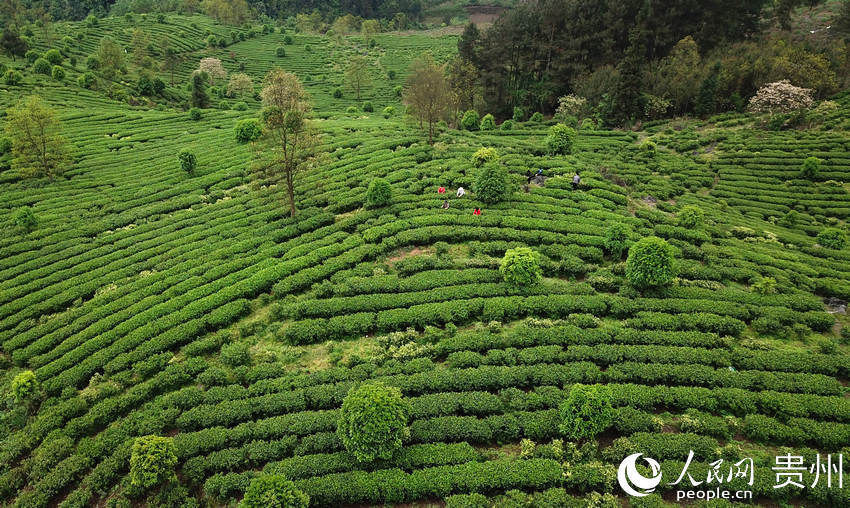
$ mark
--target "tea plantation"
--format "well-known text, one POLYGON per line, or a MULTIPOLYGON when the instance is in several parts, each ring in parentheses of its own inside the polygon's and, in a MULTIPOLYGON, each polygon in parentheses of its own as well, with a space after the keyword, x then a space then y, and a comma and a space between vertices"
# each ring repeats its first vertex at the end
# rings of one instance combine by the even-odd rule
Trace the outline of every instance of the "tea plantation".
MULTIPOLYGON (((27 59, 0 57, 0 63, 23 74, 19 84, 0 87, 0 108, 35 93, 56 109, 73 150, 73 166, 57 179, 24 179, 10 168, 8 149, 0 158, 0 384, 4 402, 0 424, 0 504, 7 506, 236 506, 255 478, 282 474, 309 498, 309 506, 571 506, 627 506, 615 474, 622 459, 639 452, 660 462, 666 478, 654 496, 631 500, 631 506, 672 506, 675 476, 693 450, 692 477, 704 480, 712 462, 752 458, 759 473, 753 486, 736 477, 729 488, 752 490, 756 505, 850 506, 850 488, 825 485, 776 488, 771 468, 777 454, 845 456, 844 472, 850 473, 850 324, 841 305, 850 298, 850 250, 845 244, 850 202, 850 96, 839 95, 819 110, 819 128, 766 130, 762 117, 733 113, 702 120, 653 121, 637 131, 606 130, 584 121, 568 155, 551 155, 546 140, 554 120, 516 122, 511 129, 464 131, 441 126, 433 147, 417 123, 404 116, 399 91, 412 60, 428 49, 440 60, 456 51, 456 36, 425 32, 333 37, 239 27, 233 31, 201 15, 57 23, 58 38, 69 37, 63 80, 36 73, 27 59), (220 97, 195 120, 174 104, 186 96, 189 77, 202 57, 219 57, 228 73, 245 72, 257 83, 275 66, 296 73, 313 99, 313 121, 320 132, 319 165, 294 183, 298 215, 290 218, 285 189, 255 182, 249 171, 252 148, 233 139, 236 122, 260 115, 258 97, 220 97), (93 90, 79 86, 87 58, 105 35, 127 45, 136 25, 169 42, 184 57, 174 73, 156 71, 167 86, 158 104, 127 101, 132 80, 121 78, 93 90), (398 450, 363 461, 351 451, 338 428, 348 392, 373 382, 399 390, 406 419, 398 450), (564 403, 578 385, 600 385, 612 406, 601 432, 577 438, 562 429, 564 403), (672 281, 648 289, 629 282, 628 249, 646 236, 665 240, 673 259, 672 281), (172 477, 141 490, 130 464, 142 436, 165 436, 176 459, 172 477), (494 205, 477 196, 475 151, 490 147, 508 176, 510 195, 494 205), (521 288, 505 282, 501 263, 507 250, 531 247, 543 277, 521 288), (368 58, 372 82, 359 102, 343 82, 346 63, 356 54, 368 58), (390 183, 389 203, 366 206, 367 188, 378 177, 390 183), (197 156, 193 173, 182 170, 177 155, 187 149, 197 156), (238 40, 224 47, 207 48, 208 36, 238 40), (801 172, 808 157, 820 159, 814 175, 801 172), (19 210, 29 208, 36 224, 22 223, 19 210), (545 182, 528 184, 540 169, 545 182)), ((31 40, 40 53, 51 48, 37 33, 31 40)))

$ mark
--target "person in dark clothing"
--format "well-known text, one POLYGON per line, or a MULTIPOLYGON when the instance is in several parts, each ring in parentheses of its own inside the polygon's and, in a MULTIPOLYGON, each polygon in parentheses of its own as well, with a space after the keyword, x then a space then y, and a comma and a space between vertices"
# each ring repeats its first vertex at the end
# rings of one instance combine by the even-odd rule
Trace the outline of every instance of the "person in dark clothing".
POLYGON ((533 176, 530 170, 527 170, 526 173, 527 183, 530 183, 533 176))
POLYGON ((448 199, 447 201, 446 199, 442 205, 443 210, 444 209, 448 209, 450 206, 448 199))

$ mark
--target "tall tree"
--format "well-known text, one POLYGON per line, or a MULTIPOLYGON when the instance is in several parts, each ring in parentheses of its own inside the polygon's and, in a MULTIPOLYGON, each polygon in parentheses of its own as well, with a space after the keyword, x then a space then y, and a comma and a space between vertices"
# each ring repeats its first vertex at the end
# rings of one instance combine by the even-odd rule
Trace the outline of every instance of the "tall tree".
POLYGON ((354 90, 357 100, 361 100, 361 93, 364 88, 368 88, 372 84, 369 68, 369 63, 367 59, 360 55, 352 57, 345 71, 345 79, 348 86, 354 90))
POLYGON ((150 36, 145 31, 140 28, 133 29, 130 47, 131 47, 133 59, 133 63, 138 66, 142 66, 146 57, 148 56, 148 46, 150 43, 150 36))
POLYGON ((643 108, 641 98, 643 83, 643 66, 646 56, 646 48, 644 44, 643 33, 639 28, 635 27, 630 30, 629 38, 630 42, 623 59, 618 66, 619 75, 613 99, 612 120, 622 124, 626 124, 642 115, 643 108))
POLYGON ((426 53, 412 62, 403 95, 403 101, 408 107, 408 111, 417 117, 420 127, 427 123, 429 143, 433 143, 435 128, 435 124, 440 120, 446 117, 450 107, 452 98, 449 85, 445 73, 445 66, 437 64, 430 53, 426 53))
POLYGON ((289 201, 291 217, 297 214, 294 187, 296 175, 311 167, 314 160, 313 151, 318 139, 307 116, 311 109, 309 96, 296 76, 279 68, 270 70, 264 79, 261 95, 264 108, 262 113, 264 126, 263 149, 258 151, 258 157, 254 165, 254 171, 261 179, 282 180, 286 186, 289 201))
POLYGON ((478 62, 477 48, 481 35, 477 27, 474 23, 471 22, 466 25, 462 34, 457 43, 458 51, 459 56, 465 60, 474 64, 478 62))
POLYGON ((190 102, 192 107, 202 108, 207 108, 209 105, 209 97, 207 91, 207 83, 209 79, 205 72, 201 71, 193 74, 191 78, 191 91, 190 102))
POLYGON ((227 76, 227 72, 223 67, 220 59, 211 57, 207 57, 200 60, 198 69, 194 72, 203 72, 207 74, 210 81, 210 85, 215 85, 214 80, 217 78, 224 78, 227 76))
POLYGON ((480 93, 480 87, 479 83, 480 77, 478 70, 471 62, 463 58, 458 55, 448 63, 447 72, 447 77, 451 93, 453 117, 457 117, 459 112, 469 110, 475 108, 476 99, 480 93))
POLYGON ((160 40, 160 50, 162 57, 161 67, 163 71, 169 71, 171 86, 174 86, 174 71, 178 69, 183 60, 183 55, 170 46, 170 40, 166 37, 162 37, 160 40))
POLYGON ((18 170, 24 177, 46 176, 52 179, 62 174, 71 164, 71 154, 68 141, 62 134, 62 127, 54 110, 39 97, 34 95, 23 98, 14 106, 8 109, 5 128, 6 134, 12 143, 12 168, 18 170))
POLYGON ((14 61, 18 56, 22 56, 26 53, 28 46, 25 40, 15 31, 11 28, 6 28, 0 36, 0 47, 2 47, 4 53, 8 54, 14 61))
POLYGON ((120 45, 111 38, 107 36, 102 38, 97 52, 97 56, 100 63, 100 68, 103 75, 108 79, 112 79, 116 77, 118 73, 124 65, 124 55, 123 50, 120 45))

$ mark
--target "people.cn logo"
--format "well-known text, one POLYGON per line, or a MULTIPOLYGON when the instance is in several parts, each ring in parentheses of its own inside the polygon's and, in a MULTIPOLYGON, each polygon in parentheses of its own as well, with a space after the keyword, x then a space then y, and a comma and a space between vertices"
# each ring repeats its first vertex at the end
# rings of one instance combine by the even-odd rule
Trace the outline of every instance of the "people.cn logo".
POLYGON ((644 458, 652 472, 652 476, 648 478, 643 476, 636 468, 636 460, 641 457, 642 453, 635 453, 625 458, 621 463, 618 470, 618 481, 621 487, 628 495, 636 497, 643 497, 648 495, 654 491, 661 481, 662 474, 658 462, 648 457, 644 458))

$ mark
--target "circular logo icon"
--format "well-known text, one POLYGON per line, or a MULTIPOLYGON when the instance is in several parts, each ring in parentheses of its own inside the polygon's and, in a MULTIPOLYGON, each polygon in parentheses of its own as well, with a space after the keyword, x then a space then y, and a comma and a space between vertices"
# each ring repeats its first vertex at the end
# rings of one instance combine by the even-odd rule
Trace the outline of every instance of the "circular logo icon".
POLYGON ((653 459, 646 457, 644 459, 649 466, 652 472, 652 476, 648 478, 643 476, 636 468, 636 460, 642 456, 641 452, 627 456, 621 463, 618 470, 618 481, 621 487, 628 495, 638 497, 643 497, 653 492, 655 488, 659 485, 662 476, 659 463, 653 459))

